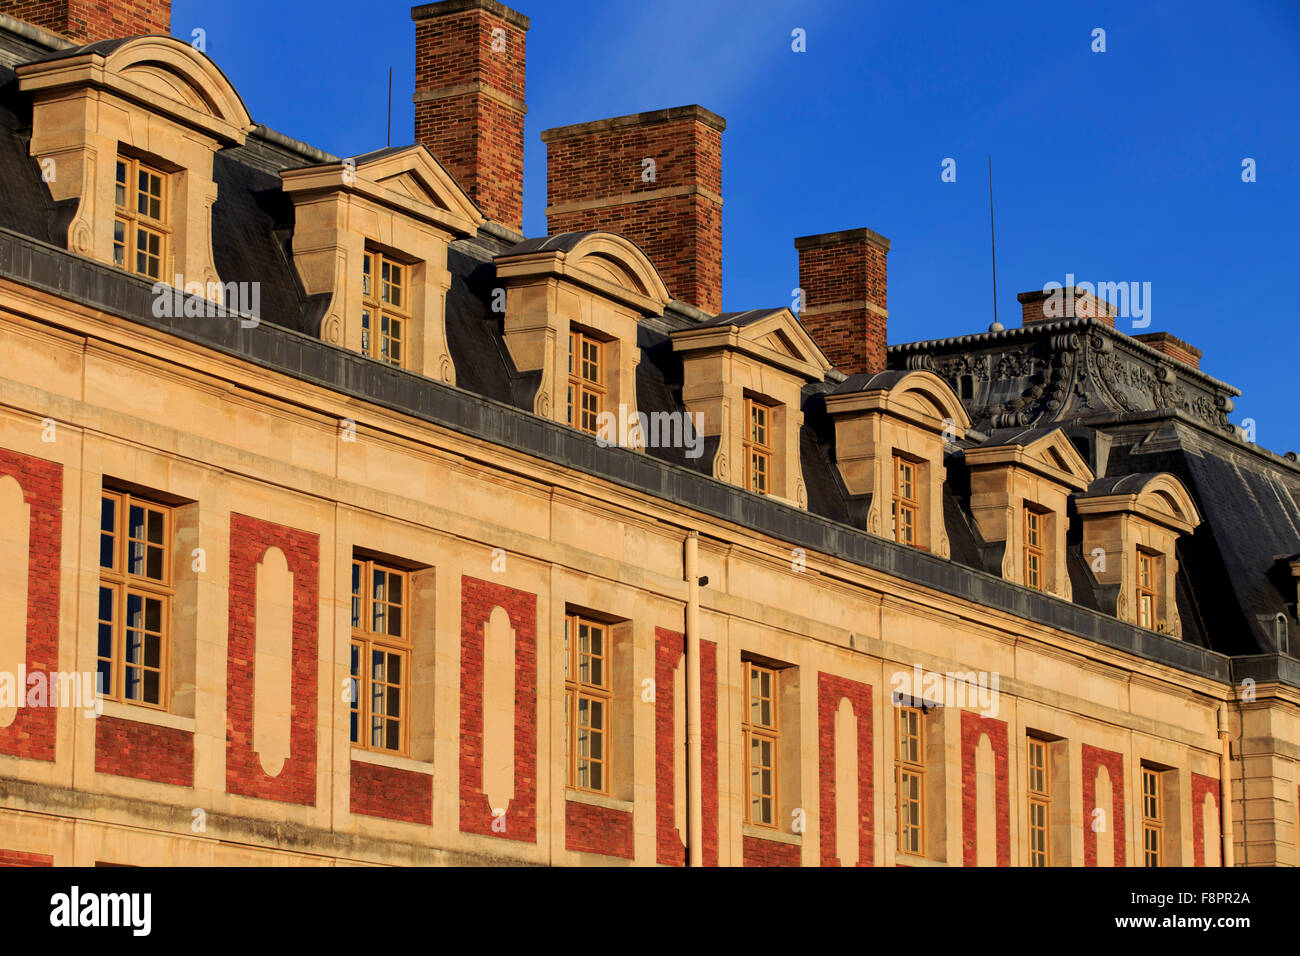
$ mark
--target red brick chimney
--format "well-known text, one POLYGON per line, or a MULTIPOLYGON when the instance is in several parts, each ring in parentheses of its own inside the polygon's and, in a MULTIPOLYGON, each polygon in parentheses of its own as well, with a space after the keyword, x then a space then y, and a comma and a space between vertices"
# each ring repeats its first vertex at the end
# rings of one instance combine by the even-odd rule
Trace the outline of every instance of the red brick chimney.
POLYGON ((1059 321, 1079 317, 1093 317, 1114 328, 1116 308, 1092 293, 1070 286, 1049 291, 1037 290, 1020 293, 1017 297, 1022 306, 1022 326, 1044 321, 1059 321))
POLYGON ((886 366, 887 303, 886 296, 887 276, 886 261, 891 241, 869 229, 858 229, 803 237, 794 240, 799 256, 799 284, 804 299, 799 316, 801 322, 836 368, 848 375, 884 371, 886 366))
POLYGON ((477 204, 487 218, 521 233, 525 103, 525 38, 530 19, 494 0, 445 0, 412 8, 411 15, 416 24, 415 141, 426 146, 477 204))
POLYGON ((171 34, 171 0, 0 0, 0 13, 63 36, 80 44, 150 34, 171 34))
POLYGON ((619 233, 637 243, 659 270, 672 296, 713 315, 721 311, 721 137, 726 121, 705 108, 692 105, 549 129, 540 134, 547 145, 547 226, 549 234, 597 229, 619 233))

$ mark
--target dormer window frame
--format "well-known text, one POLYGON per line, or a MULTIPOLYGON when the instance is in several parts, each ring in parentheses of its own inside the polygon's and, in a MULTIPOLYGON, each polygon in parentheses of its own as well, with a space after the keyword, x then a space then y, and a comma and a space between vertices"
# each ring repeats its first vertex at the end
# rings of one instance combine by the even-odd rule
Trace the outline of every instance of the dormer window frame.
POLYGON ((899 543, 925 550, 920 541, 920 531, 923 514, 921 487, 924 482, 925 463, 901 454, 896 448, 892 455, 893 482, 891 516, 894 540, 899 543), (910 523, 899 522, 900 515, 910 515, 910 523))
POLYGON ((745 464, 745 486, 748 491, 767 496, 772 490, 774 451, 773 435, 777 406, 747 393, 744 397, 744 411, 745 433, 743 441, 745 464))
POLYGON ((1151 549, 1140 545, 1136 549, 1135 574, 1135 611, 1138 625, 1153 630, 1161 630, 1164 623, 1159 611, 1163 605, 1162 584, 1162 554, 1151 549))
POLYGON ((616 358, 617 343, 600 338, 584 327, 570 324, 568 334, 568 361, 566 411, 568 424, 593 436, 598 433, 600 416, 604 412, 608 393, 608 363, 616 358), (588 399, 593 401, 588 409, 588 399))
POLYGON ((1048 560, 1048 550, 1050 546, 1049 525, 1053 517, 1050 511, 1025 501, 1022 509, 1023 531, 1023 566, 1026 586, 1039 590, 1046 590, 1048 560))
POLYGON ((418 263, 402 261, 368 242, 362 255, 361 280, 361 352, 370 358, 401 368, 407 368, 413 313, 411 305, 411 292, 418 263), (398 346, 396 360, 392 355, 392 344, 395 340, 398 346))
POLYGON ((165 164, 153 158, 141 158, 120 147, 115 161, 114 198, 113 264, 134 274, 165 282, 170 278, 170 259, 173 243, 173 229, 171 224, 172 196, 175 186, 172 173, 163 168, 165 164), (157 251, 146 250, 142 253, 139 244, 142 233, 159 241, 157 251), (156 272, 140 268, 140 256, 157 260, 156 272), (157 195, 151 190, 142 190, 140 179, 142 175, 158 184, 157 195), (153 214, 152 205, 157 202, 157 215, 153 214), (147 208, 143 210, 139 208, 142 198, 147 208), (118 236, 118 225, 122 226, 122 236, 118 236))

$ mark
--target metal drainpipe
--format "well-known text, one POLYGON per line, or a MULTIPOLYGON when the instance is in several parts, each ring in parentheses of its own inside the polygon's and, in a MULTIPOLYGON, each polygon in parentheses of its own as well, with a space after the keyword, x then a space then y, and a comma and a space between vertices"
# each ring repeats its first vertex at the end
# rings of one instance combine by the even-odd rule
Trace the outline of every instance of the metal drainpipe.
POLYGON ((1221 864, 1225 867, 1234 867, 1234 842, 1231 797, 1229 722, 1227 704, 1221 704, 1218 713, 1218 732, 1221 742, 1220 764, 1221 864))
POLYGON ((702 835, 703 831, 702 810, 702 755, 699 608, 698 532, 692 530, 688 534, 685 544, 684 566, 688 589, 685 626, 686 632, 686 690, 687 800, 688 804, 687 827, 688 865, 692 867, 702 867, 702 835))

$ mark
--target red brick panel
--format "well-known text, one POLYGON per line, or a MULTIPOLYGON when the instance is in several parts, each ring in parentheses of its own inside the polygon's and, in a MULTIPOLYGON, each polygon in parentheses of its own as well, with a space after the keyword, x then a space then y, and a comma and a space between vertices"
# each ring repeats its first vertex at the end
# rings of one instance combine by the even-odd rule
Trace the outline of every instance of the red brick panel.
POLYGON ((744 836, 742 848, 743 867, 797 867, 801 865, 801 848, 796 845, 748 836, 744 836))
POLYGON ((1221 819, 1220 790, 1219 779, 1196 773, 1191 773, 1192 824, 1194 848, 1194 867, 1205 867, 1205 836, 1203 818, 1203 804, 1207 793, 1213 797, 1215 808, 1221 819))
POLYGON ((978 858, 977 833, 977 817, 976 750, 981 736, 987 735, 993 750, 995 763, 996 866, 1010 866, 1010 818, 1008 740, 1006 722, 963 710, 961 718, 963 862, 964 866, 976 866, 978 858))
POLYGON ((432 818, 432 777, 427 774, 352 760, 350 764, 350 812, 360 814, 419 824, 430 825, 432 818))
POLYGON ((1106 822, 1107 830, 1113 834, 1114 862, 1116 867, 1126 866, 1123 759, 1122 754, 1083 744, 1082 749, 1082 764, 1084 807, 1084 866, 1097 866, 1097 834, 1093 829, 1093 812, 1097 807, 1096 780, 1098 767, 1106 766, 1112 789, 1112 806, 1109 818, 1106 822))
POLYGON ((460 708, 460 831, 532 843, 536 842, 537 680, 536 622, 536 595, 463 575, 462 580, 462 610, 460 708), (514 796, 506 809, 505 830, 493 830, 492 808, 483 787, 483 689, 484 631, 493 610, 499 606, 506 611, 515 634, 514 796))
MULTIPOLYGON (((685 747, 685 739, 673 740, 674 683, 673 672, 685 649, 684 634, 656 627, 655 665, 656 861, 663 865, 685 866, 688 854, 684 835, 675 826, 674 747, 685 747)), ((705 866, 718 866, 718 765, 716 643, 701 640, 701 675, 702 825, 704 829, 702 844, 702 861, 705 866)))
POLYGON ((187 787, 193 787, 194 735, 184 730, 102 715, 96 719, 95 748, 95 772, 110 774, 187 787))
MULTIPOLYGON (((38 672, 48 675, 57 671, 60 592, 62 501, 62 464, 0 449, 0 476, 10 476, 19 484, 30 513, 28 563, 27 631, 26 668, 28 675, 38 672)), ((6 728, 0 728, 0 754, 53 762, 55 755, 56 708, 47 706, 33 707, 18 707, 13 722, 6 728)), ((15 696, 26 694, 26 688, 15 686, 15 696)))
POLYGON ((873 838, 873 770, 872 763, 873 733, 870 685, 822 672, 818 673, 820 851, 822 866, 841 866, 836 847, 837 808, 835 786, 836 775, 835 754, 835 716, 842 700, 848 698, 859 726, 856 745, 858 760, 858 802, 859 866, 870 867, 874 861, 873 838))
POLYGON ((319 541, 318 535, 239 514, 231 514, 229 620, 227 691, 227 789, 229 793, 310 806, 316 802, 318 663, 319 541), (294 581, 292 639, 292 665, 290 753, 277 777, 267 776, 253 747, 253 720, 257 566, 271 546, 282 550, 294 581))
POLYGON ((633 859, 633 813, 570 800, 566 801, 565 820, 566 849, 576 851, 629 859, 633 859))
POLYGON ((22 20, 44 29, 83 43, 149 34, 170 34, 171 6, 170 0, 37 0, 0 0, 0 13, 22 20))
POLYGON ((685 746, 685 739, 675 739, 673 731, 675 700, 674 672, 684 654, 684 635, 664 628, 656 628, 655 657, 655 725, 656 861, 662 865, 684 866, 686 861, 685 835, 677 829, 676 820, 674 773, 677 750, 685 746))
POLYGON ((51 855, 33 853, 4 849, 0 849, 0 867, 52 867, 53 859, 51 855))

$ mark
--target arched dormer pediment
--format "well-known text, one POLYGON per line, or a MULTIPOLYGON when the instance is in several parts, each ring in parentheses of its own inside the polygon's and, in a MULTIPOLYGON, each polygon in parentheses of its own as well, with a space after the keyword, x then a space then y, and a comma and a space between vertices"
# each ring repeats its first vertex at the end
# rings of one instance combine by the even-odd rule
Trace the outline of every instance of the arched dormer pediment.
POLYGON ((1091 483, 1086 491, 1077 498, 1080 514, 1098 515, 1130 513, 1164 526, 1178 534, 1191 533, 1202 521, 1199 511, 1186 488, 1178 478, 1168 473, 1142 473, 1099 479, 1091 483))
POLYGON ((934 373, 924 370, 889 370, 873 374, 860 374, 849 377, 827 397, 827 408, 833 412, 877 411, 887 415, 906 419, 929 430, 961 438, 971 426, 970 419, 960 401, 946 382, 934 373))
POLYGON ((635 243, 616 233, 593 231, 560 234, 519 243, 495 259, 498 277, 520 283, 548 276, 568 280, 600 294, 643 315, 661 315, 671 297, 657 269, 635 243))
POLYGON ((107 41, 67 50, 18 67, 21 89, 36 96, 71 87, 108 90, 161 115, 165 115, 189 127, 208 134, 223 145, 242 145, 253 124, 246 106, 223 72, 206 56, 180 40, 165 36, 146 36, 120 40, 107 41))

